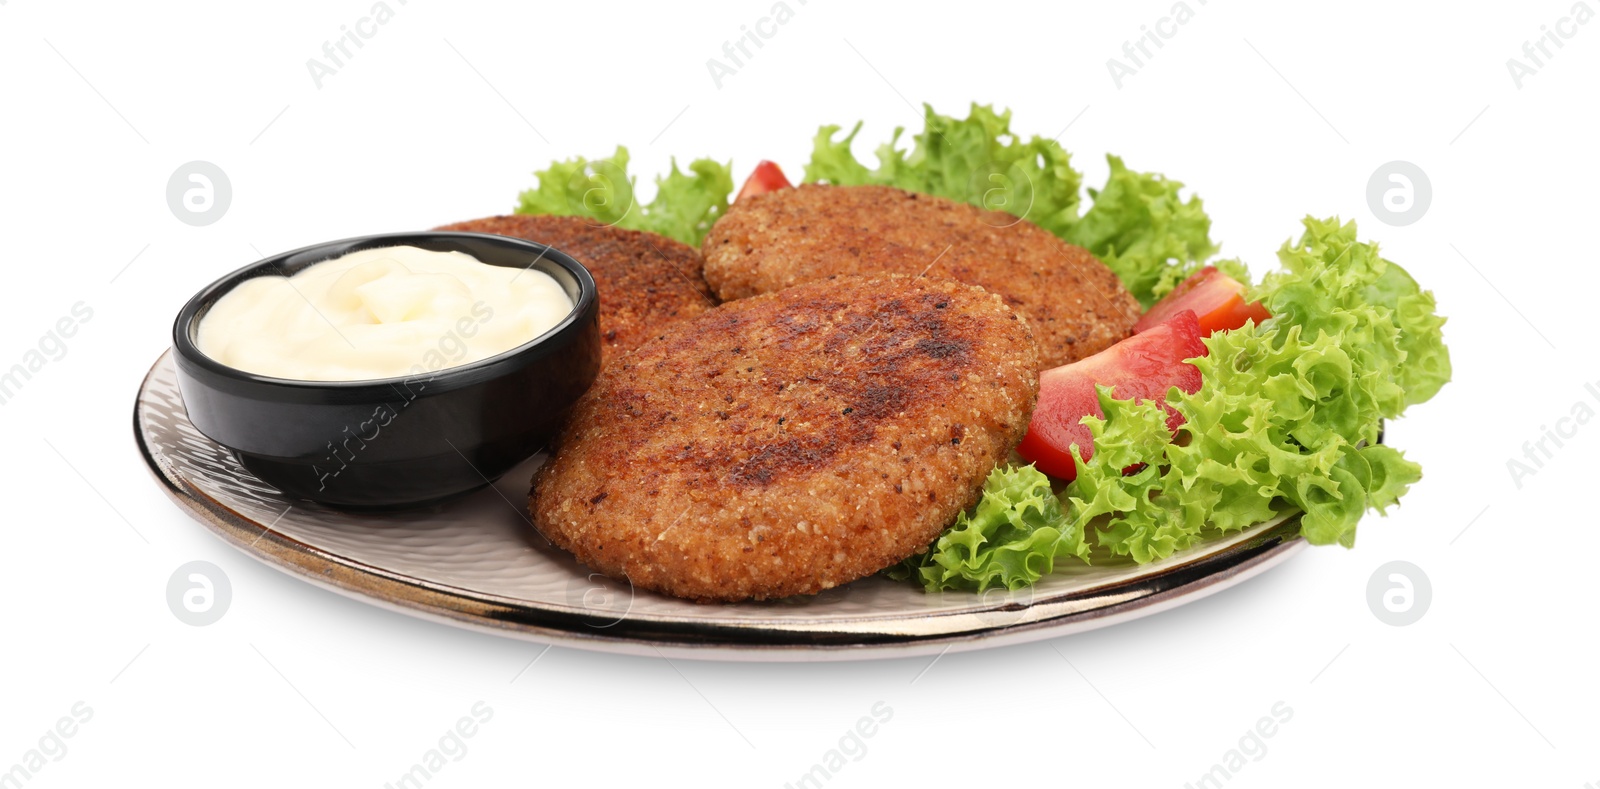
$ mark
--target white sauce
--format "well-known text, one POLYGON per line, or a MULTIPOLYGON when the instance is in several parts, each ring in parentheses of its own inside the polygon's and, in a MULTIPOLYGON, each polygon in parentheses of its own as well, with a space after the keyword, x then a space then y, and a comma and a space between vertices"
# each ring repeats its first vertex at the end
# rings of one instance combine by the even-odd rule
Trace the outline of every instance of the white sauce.
POLYGON ((215 302, 199 324, 196 341, 201 352, 224 365, 263 376, 310 381, 349 381, 423 375, 484 359, 524 344, 555 326, 574 310, 573 301, 552 277, 536 269, 488 265, 465 253, 427 251, 409 245, 359 251, 310 266, 290 277, 268 276, 245 280, 215 302))

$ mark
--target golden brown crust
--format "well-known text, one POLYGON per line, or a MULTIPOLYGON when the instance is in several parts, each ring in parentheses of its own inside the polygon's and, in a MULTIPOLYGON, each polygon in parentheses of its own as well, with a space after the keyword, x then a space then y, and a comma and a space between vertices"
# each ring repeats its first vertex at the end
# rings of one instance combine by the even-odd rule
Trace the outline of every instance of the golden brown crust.
POLYGON ((981 286, 1000 295, 1027 318, 1039 344, 1042 363, 1047 369, 1087 357, 1130 335, 1141 307, 1109 269, 1084 249, 1066 243, 1044 229, 1008 214, 884 186, 803 185, 739 200, 713 226, 704 243, 705 278, 723 300, 737 300, 833 275, 893 273, 947 277, 981 286))
POLYGON ((601 225, 582 217, 509 215, 484 218, 443 226, 436 230, 506 235, 547 244, 577 259, 591 272, 597 284, 603 364, 634 348, 673 323, 699 315, 718 303, 702 276, 702 258, 695 248, 656 234, 601 225))
POLYGON ((1037 396, 1038 357, 1026 322, 992 293, 950 280, 894 276, 834 278, 731 303, 669 328, 605 371, 575 408, 554 456, 536 475, 529 505, 538 530, 594 569, 651 590, 701 601, 764 599, 819 592, 881 570, 921 549, 978 497, 984 478, 1024 434, 1037 396))

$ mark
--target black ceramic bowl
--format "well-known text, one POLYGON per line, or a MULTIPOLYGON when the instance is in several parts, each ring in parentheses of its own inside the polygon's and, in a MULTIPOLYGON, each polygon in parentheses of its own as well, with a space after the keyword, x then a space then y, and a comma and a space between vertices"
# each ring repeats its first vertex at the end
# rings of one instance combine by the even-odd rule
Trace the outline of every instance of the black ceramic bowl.
POLYGON ((176 318, 173 337, 179 386, 190 420, 203 434, 235 452, 246 469, 289 495, 335 506, 381 508, 426 504, 482 487, 545 447, 565 410, 589 387, 598 372, 600 357, 596 284, 587 270, 574 259, 546 245, 505 237, 470 233, 423 232, 374 235, 315 245, 264 259, 217 280, 190 300, 176 318), (401 245, 470 254, 486 264, 539 270, 555 278, 575 304, 573 312, 553 328, 521 346, 480 361, 410 377, 344 382, 299 381, 261 376, 226 366, 202 354, 195 342, 199 321, 219 298, 241 282, 258 276, 291 275, 316 263, 364 249, 401 245))

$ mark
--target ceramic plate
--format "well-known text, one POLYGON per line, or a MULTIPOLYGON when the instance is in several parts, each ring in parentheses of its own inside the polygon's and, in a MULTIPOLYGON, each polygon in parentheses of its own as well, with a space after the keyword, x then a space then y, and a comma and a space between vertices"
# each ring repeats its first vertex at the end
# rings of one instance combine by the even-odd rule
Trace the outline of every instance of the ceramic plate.
POLYGON ((379 606, 456 625, 534 641, 595 650, 709 659, 774 660, 829 660, 933 654, 1036 640, 1095 628, 1173 607, 1236 584, 1275 565, 1302 546, 1296 516, 1281 518, 1147 565, 1075 567, 1021 591, 927 594, 914 586, 873 576, 813 597, 756 603, 700 605, 658 595, 592 573, 535 533, 526 513, 527 483, 543 456, 535 457, 493 485, 445 505, 400 513, 350 513, 290 499, 244 470, 230 452, 199 433, 185 416, 170 352, 157 361, 141 386, 134 413, 135 436, 154 476, 181 508, 242 552, 302 579, 379 606))

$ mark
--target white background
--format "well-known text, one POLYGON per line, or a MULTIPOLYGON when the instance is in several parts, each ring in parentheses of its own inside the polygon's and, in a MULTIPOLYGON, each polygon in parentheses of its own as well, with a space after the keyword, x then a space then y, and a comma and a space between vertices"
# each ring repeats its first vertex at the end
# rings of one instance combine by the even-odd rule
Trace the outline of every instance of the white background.
POLYGON ((1057 785, 1181 787, 1200 778, 1280 700, 1294 716, 1227 786, 1600 786, 1593 485, 1600 425, 1587 425, 1518 489, 1505 463, 1581 400, 1600 410, 1583 383, 1600 381, 1594 331, 1595 90, 1600 24, 1588 24, 1518 89, 1505 63, 1572 8, 1568 0, 1466 7, 1444 3, 1307 5, 1212 0, 1119 90, 1105 62, 1171 10, 1171 3, 909 6, 894 11, 812 0, 718 90, 705 61, 771 10, 768 0, 708 4, 693 13, 662 4, 553 3, 522 7, 412 0, 319 90, 304 65, 371 3, 72 3, 0 1, 0 220, 4 229, 1 367, 16 363, 79 300, 94 311, 67 349, 0 409, 4 429, 0 769, 9 769, 79 700, 95 714, 28 786, 381 786, 398 778, 480 699, 495 715, 429 786, 568 784, 782 786, 796 781, 880 700, 894 715, 828 786, 897 786, 920 774, 954 787, 1038 779, 1057 785), (758 158, 774 158, 798 177, 817 125, 867 120, 865 153, 896 125, 921 126, 916 103, 963 116, 972 99, 1013 108, 1017 131, 1060 136, 1094 185, 1107 151, 1183 180, 1206 200, 1217 239, 1263 274, 1304 213, 1350 217, 1437 295, 1455 365, 1455 382, 1388 432, 1427 475, 1391 516, 1364 521, 1356 549, 1310 549, 1259 580, 1169 613, 1053 642, 919 660, 813 665, 747 665, 607 656, 556 648, 524 671, 541 647, 430 624, 322 592, 236 553, 176 509, 153 483, 134 449, 128 418, 140 376, 167 346, 172 315, 198 287, 264 253, 367 232, 415 229, 507 210, 549 159, 632 148, 637 174, 659 173, 671 156, 732 158, 740 180, 758 158), (233 581, 233 606, 216 625, 190 628, 168 612, 164 587, 175 568, 196 558, 218 563, 233 581), (169 174, 196 158, 216 163, 231 177, 234 201, 222 221, 199 229, 176 221, 164 197, 169 174), (1433 182, 1431 210, 1408 228, 1378 223, 1364 196, 1374 168, 1397 158, 1422 166, 1433 182), (1432 579, 1433 607, 1409 628, 1381 624, 1364 599, 1372 571, 1395 558, 1414 562, 1432 579))

